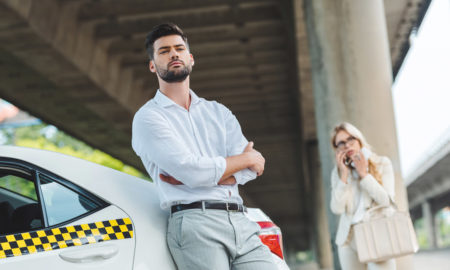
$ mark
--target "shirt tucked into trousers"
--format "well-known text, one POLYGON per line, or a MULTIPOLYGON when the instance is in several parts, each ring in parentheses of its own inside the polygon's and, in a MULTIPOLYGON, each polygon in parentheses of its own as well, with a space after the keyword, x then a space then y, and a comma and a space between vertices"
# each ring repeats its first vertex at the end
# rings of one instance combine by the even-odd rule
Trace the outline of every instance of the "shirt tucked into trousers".
MULTIPOLYGON (((235 116, 222 104, 200 98, 191 90, 191 103, 188 110, 178 105, 158 90, 154 98, 145 104, 136 114, 133 121, 133 130, 132 143, 134 151, 139 155, 147 171, 158 187, 162 209, 168 209, 173 205, 190 203, 200 201, 214 201, 243 204, 237 187, 256 178, 256 173, 248 169, 241 170, 234 174, 237 184, 233 185, 217 185, 226 168, 226 157, 241 154, 248 143, 235 116), (172 185, 160 180, 159 174, 169 175, 182 182, 184 185, 172 185)), ((259 225, 251 221, 241 212, 206 209, 189 209, 173 213, 169 220, 167 238, 168 245, 179 270, 226 270, 230 269, 243 270, 263 270, 276 269, 269 250, 258 237, 259 225)))

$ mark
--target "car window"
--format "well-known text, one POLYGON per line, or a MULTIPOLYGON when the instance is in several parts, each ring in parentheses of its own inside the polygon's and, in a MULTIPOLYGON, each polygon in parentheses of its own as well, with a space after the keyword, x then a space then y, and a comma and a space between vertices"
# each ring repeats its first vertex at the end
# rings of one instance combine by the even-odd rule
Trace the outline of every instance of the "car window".
POLYGON ((19 194, 23 196, 31 199, 35 201, 37 201, 37 197, 34 182, 29 179, 24 179, 24 178, 6 173, 6 175, 1 176, 0 179, 0 187, 11 191, 19 194))
POLYGON ((40 183, 40 188, 41 190, 49 226, 65 222, 89 212, 99 207, 99 205, 81 194, 78 193, 44 175, 39 175, 40 183))
POLYGON ((0 167, 0 235, 31 230, 43 227, 42 217, 42 213, 38 203, 34 180, 30 173, 13 168, 0 167))

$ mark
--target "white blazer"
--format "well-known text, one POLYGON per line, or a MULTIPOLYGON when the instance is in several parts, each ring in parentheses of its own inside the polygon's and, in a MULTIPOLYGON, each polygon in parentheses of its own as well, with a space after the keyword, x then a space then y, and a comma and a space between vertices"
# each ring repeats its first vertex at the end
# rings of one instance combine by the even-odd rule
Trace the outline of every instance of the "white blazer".
MULTIPOLYGON (((388 206, 390 202, 389 197, 394 201, 395 189, 395 181, 393 169, 391 161, 387 157, 383 157, 372 154, 369 160, 376 164, 378 170, 382 177, 382 181, 383 185, 380 185, 374 177, 370 173, 359 182, 363 198, 364 208, 367 209, 372 206, 372 202, 374 202, 378 205, 388 206)), ((349 173, 347 184, 341 181, 338 172, 337 167, 335 167, 332 172, 331 177, 331 183, 332 187, 331 196, 331 211, 335 214, 340 215, 340 219, 335 241, 337 245, 342 245, 346 242, 351 226, 353 216, 356 211, 353 200, 359 198, 353 198, 352 187, 350 183, 351 179, 353 178, 352 173, 349 173)))

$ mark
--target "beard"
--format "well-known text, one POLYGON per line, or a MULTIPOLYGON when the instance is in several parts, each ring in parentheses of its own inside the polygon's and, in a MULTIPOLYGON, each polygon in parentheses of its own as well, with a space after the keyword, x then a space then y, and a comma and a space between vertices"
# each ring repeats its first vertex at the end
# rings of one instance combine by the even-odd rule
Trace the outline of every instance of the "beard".
POLYGON ((187 65, 183 65, 183 67, 173 70, 169 70, 169 68, 165 69, 157 65, 155 65, 157 73, 161 79, 168 83, 173 83, 182 82, 189 76, 192 71, 192 64, 190 63, 187 65))

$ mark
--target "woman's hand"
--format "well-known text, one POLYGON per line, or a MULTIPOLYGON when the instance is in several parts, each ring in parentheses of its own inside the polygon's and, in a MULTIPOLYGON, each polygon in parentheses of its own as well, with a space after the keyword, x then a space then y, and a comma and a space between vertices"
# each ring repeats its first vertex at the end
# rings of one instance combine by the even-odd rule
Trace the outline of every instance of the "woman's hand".
POLYGON ((363 179, 368 173, 368 162, 364 156, 363 156, 362 152, 357 152, 359 153, 354 154, 351 158, 354 164, 355 169, 360 177, 360 179, 363 179))
POLYGON ((349 174, 349 168, 345 164, 346 152, 337 150, 335 154, 336 163, 340 176, 341 181, 345 183, 347 183, 347 179, 349 174))

